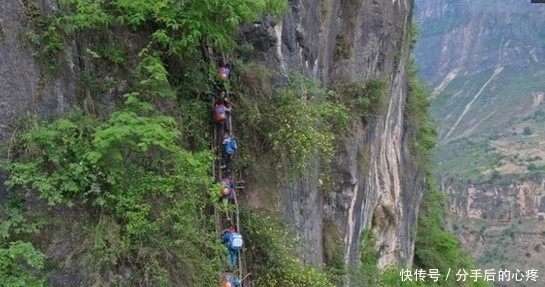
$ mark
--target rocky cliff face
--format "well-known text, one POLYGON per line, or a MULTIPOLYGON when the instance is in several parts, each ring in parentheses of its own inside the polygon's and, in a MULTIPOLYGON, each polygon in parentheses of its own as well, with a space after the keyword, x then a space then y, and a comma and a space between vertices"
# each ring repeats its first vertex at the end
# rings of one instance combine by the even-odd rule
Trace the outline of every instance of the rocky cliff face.
MULTIPOLYGON (((74 96, 77 82, 75 75, 76 71, 66 67, 58 78, 51 81, 46 81, 47 74, 41 71, 40 67, 33 57, 30 45, 25 38, 25 34, 30 28, 29 17, 27 17, 28 9, 26 1, 10 1, 0 5, 0 54, 3 55, 0 60, 0 86, 2 86, 0 93, 0 142, 4 141, 10 137, 9 126, 10 121, 31 113, 39 113, 45 115, 49 115, 57 113, 61 114, 73 107, 75 100, 74 96)), ((45 12, 57 9, 56 5, 49 1, 38 1, 45 12)), ((72 61, 72 55, 66 54, 66 58, 72 61)))
MULTIPOLYGON (((520 270, 541 269, 545 268, 543 257, 544 234, 542 228, 545 209, 545 180, 538 178, 533 179, 500 181, 493 183, 468 184, 464 182, 449 181, 443 182, 443 189, 447 191, 449 196, 449 207, 454 216, 451 220, 451 228, 460 240, 466 250, 471 250, 471 254, 478 262, 480 268, 496 268, 500 267, 510 269, 516 268, 520 270)), ((500 286, 518 286, 514 283, 506 283, 500 286)), ((541 283, 545 282, 541 277, 536 280, 541 283)))
POLYGON ((453 1, 443 0, 437 1, 417 0, 415 16, 421 24, 421 39, 415 50, 415 54, 419 60, 419 66, 424 67, 421 71, 424 78, 435 84, 450 73, 461 75, 474 74, 501 66, 516 68, 530 65, 537 62, 542 62, 545 54, 545 42, 543 38, 543 9, 542 5, 532 4, 528 1, 519 1, 513 0, 498 2, 464 1, 453 1))
POLYGON ((286 218, 294 224, 311 251, 306 253, 307 261, 317 264, 322 262, 323 247, 321 243, 324 219, 332 219, 345 244, 345 259, 348 264, 358 262, 361 236, 363 229, 374 229, 380 267, 396 264, 410 265, 413 257, 413 242, 410 235, 416 228, 416 218, 423 185, 419 175, 409 163, 406 134, 403 124, 405 103, 407 95, 407 76, 405 70, 408 58, 408 34, 412 12, 412 1, 377 2, 373 1, 304 1, 290 1, 292 10, 280 23, 265 22, 251 28, 245 37, 259 47, 263 59, 284 71, 295 70, 320 79, 325 85, 337 79, 352 79, 363 80, 379 78, 385 81, 387 89, 387 106, 384 114, 378 115, 368 123, 358 123, 342 143, 334 167, 337 186, 334 190, 328 190, 325 199, 318 191, 318 176, 316 172, 308 174, 299 180, 283 186, 285 197, 284 207, 286 218), (268 35, 264 37, 254 38, 250 35, 268 35))
POLYGON ((485 219, 491 222, 509 222, 520 219, 538 219, 543 220, 545 209, 545 181, 541 180, 526 180, 518 182, 514 181, 502 185, 494 184, 478 184, 456 183, 452 181, 445 182, 443 188, 449 194, 449 209, 457 216, 466 218, 485 219))
MULTIPOLYGON (((38 64, 32 56, 31 44, 24 37, 30 26, 26 1, 10 1, 0 5, 0 56, 0 85, 3 89, 0 89, 0 144, 9 140, 12 135, 13 129, 10 125, 13 121, 35 113, 43 115, 62 114, 74 106, 76 85, 77 81, 75 71, 76 67, 69 68, 65 66, 59 77, 50 81, 46 79, 47 73, 42 72, 38 64)), ((38 1, 43 10, 47 12, 57 9, 55 4, 45 1, 38 1)), ((0 170, 0 202, 6 197, 6 191, 2 184, 6 177, 0 170)), ((70 63, 73 57, 68 50, 66 56, 70 63)))
MULTIPOLYGON (((376 240, 375 247, 379 255, 379 265, 383 267, 394 264, 411 265, 414 239, 410 236, 415 232, 418 206, 423 187, 419 172, 410 163, 406 131, 404 127, 405 105, 408 91, 406 69, 409 53, 408 40, 413 4, 411 0, 399 0, 380 2, 369 0, 319 0, 292 0, 291 10, 280 22, 264 21, 244 29, 246 40, 253 43, 259 58, 277 67, 280 76, 286 76, 292 69, 317 78, 325 85, 336 79, 351 79, 364 80, 378 78, 385 82, 387 103, 384 112, 364 122, 357 122, 341 144, 334 166, 335 188, 319 194, 319 180, 317 170, 309 172, 297 180, 279 184, 284 192, 282 205, 286 218, 295 225, 307 249, 303 254, 307 262, 319 265, 323 263, 323 248, 322 244, 324 221, 333 222, 344 244, 346 263, 358 262, 362 230, 373 228, 376 240)), ((39 67, 31 55, 31 51, 19 38, 27 25, 25 4, 11 1, 0 6, 0 54, 9 56, 0 58, 0 84, 4 87, 0 93, 0 142, 9 141, 10 133, 7 123, 22 114, 35 112, 48 114, 64 112, 75 104, 76 66, 64 68, 61 76, 53 82, 45 84, 39 67)), ((50 1, 40 1, 43 11, 56 10, 55 4, 50 1)), ((66 54, 67 63, 73 62, 70 55, 66 54)))

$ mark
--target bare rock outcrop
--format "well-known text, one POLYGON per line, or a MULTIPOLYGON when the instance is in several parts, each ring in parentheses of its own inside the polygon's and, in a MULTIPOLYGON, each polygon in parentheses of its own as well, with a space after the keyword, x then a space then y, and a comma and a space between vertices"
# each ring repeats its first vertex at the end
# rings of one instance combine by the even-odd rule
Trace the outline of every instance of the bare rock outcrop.
POLYGON ((545 216, 545 181, 541 180, 523 180, 501 185, 484 183, 467 185, 463 183, 450 181, 443 183, 443 189, 449 194, 449 210, 459 217, 476 218, 484 219, 494 222, 510 222, 511 220, 529 218, 537 219, 541 217, 545 216))

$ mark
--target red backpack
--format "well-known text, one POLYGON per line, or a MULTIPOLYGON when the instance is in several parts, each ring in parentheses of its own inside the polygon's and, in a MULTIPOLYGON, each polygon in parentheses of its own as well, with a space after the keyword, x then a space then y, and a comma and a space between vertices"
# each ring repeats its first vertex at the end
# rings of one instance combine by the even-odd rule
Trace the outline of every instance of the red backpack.
POLYGON ((215 110, 215 120, 219 122, 220 122, 226 119, 226 109, 224 105, 216 105, 215 110))
POLYGON ((230 71, 228 68, 224 67, 223 67, 219 69, 219 77, 223 79, 227 79, 229 77, 230 71))

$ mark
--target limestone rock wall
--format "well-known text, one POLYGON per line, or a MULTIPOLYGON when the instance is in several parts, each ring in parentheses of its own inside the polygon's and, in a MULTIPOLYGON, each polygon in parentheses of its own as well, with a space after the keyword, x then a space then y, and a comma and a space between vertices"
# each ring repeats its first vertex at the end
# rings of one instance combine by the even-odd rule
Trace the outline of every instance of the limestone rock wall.
POLYGON ((379 265, 383 267, 394 264, 410 265, 413 257, 413 242, 410 234, 415 232, 418 207, 423 187, 422 179, 417 169, 411 165, 407 145, 407 132, 404 127, 405 107, 407 96, 407 76, 405 70, 409 55, 408 40, 413 1, 372 1, 292 0, 290 13, 280 22, 264 21, 245 30, 245 38, 256 47, 260 59, 275 67, 285 78, 289 71, 295 70, 320 79, 325 86, 334 80, 352 79, 363 80, 381 78, 387 85, 385 112, 366 121, 357 123, 343 141, 334 164, 335 189, 326 191, 326 196, 318 193, 318 172, 312 171, 293 182, 282 185, 284 202, 283 207, 287 219, 293 223, 310 251, 305 253, 306 261, 319 265, 323 262, 323 247, 321 243, 324 218, 332 219, 344 242, 346 263, 358 263, 362 230, 371 228, 375 231, 376 249, 379 255, 379 265))
POLYGON ((474 74, 482 71, 491 70, 499 66, 514 68, 525 67, 535 63, 541 63, 545 54, 545 43, 543 39, 542 29, 544 21, 542 16, 545 8, 538 4, 533 4, 529 1, 508 0, 499 2, 428 0, 417 0, 415 17, 421 24, 421 44, 416 44, 415 55, 419 60, 419 66, 422 67, 421 74, 429 83, 436 85, 449 73, 460 76, 474 74))
MULTIPOLYGON (((61 114, 73 107, 75 100, 76 80, 74 71, 77 67, 71 69, 65 66, 56 79, 48 80, 46 72, 42 72, 41 68, 32 55, 30 44, 25 35, 30 27, 27 1, 4 1, 0 6, 0 56, 0 95, 0 142, 7 140, 11 135, 10 122, 14 119, 30 113, 38 113, 44 115, 61 114)), ((54 4, 46 1, 38 1, 38 4, 43 6, 46 12, 56 8, 54 4)), ((64 57, 67 63, 72 62, 74 57, 68 51, 64 57)))
POLYGON ((545 217, 545 180, 532 180, 514 181, 507 184, 465 184, 451 181, 443 183, 443 188, 449 195, 449 208, 457 217, 485 219, 492 222, 510 222, 513 220, 528 218, 537 219, 545 217))

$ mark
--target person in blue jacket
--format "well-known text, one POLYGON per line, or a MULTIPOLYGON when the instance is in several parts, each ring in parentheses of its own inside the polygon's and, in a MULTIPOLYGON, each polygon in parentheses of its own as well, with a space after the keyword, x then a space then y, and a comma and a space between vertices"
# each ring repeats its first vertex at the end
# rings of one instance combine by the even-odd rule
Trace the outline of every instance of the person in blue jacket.
POLYGON ((238 251, 243 247, 243 242, 241 234, 236 232, 235 228, 231 225, 222 235, 222 242, 226 245, 227 249, 227 258, 229 262, 234 268, 238 268, 238 251))
POLYGON ((229 130, 226 130, 224 134, 223 142, 222 143, 223 147, 222 156, 222 163, 221 168, 226 168, 227 172, 232 172, 232 157, 235 152, 237 149, 237 145, 236 141, 231 135, 229 130))

